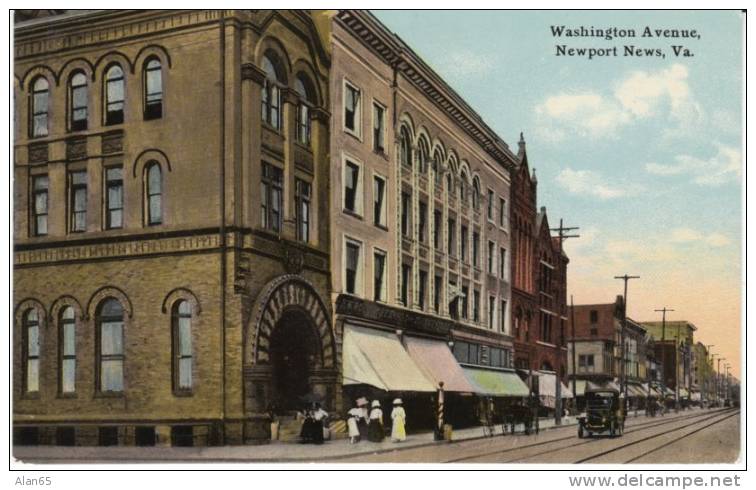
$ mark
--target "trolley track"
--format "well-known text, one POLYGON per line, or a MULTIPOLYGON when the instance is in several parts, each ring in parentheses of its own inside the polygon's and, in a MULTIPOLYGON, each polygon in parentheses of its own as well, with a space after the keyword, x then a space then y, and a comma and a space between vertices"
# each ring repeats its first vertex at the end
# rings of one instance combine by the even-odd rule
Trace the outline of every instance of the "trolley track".
MULTIPOLYGON (((482 453, 445 460, 444 462, 451 463, 464 462, 496 455, 510 453, 517 451, 568 441, 574 442, 576 438, 575 434, 563 437, 507 448, 489 451, 482 453)), ((657 420, 634 424, 627 429, 623 434, 630 434, 653 428, 676 423, 687 420, 698 419, 694 424, 720 415, 729 410, 717 410, 713 413, 709 412, 686 415, 665 420, 657 420)), ((607 440, 607 438, 595 438, 597 439, 580 440, 580 442, 550 449, 526 456, 499 462, 504 463, 516 462, 559 451, 601 442, 607 440)))
POLYGON ((623 464, 630 463, 645 456, 650 453, 655 452, 701 431, 739 415, 740 411, 738 409, 733 413, 719 414, 664 432, 646 437, 636 441, 621 445, 591 456, 575 461, 574 464, 579 464, 588 462, 616 452, 672 433, 677 431, 686 429, 701 423, 712 419, 716 420, 684 434, 674 439, 645 452, 639 456, 635 457, 623 462, 623 464))

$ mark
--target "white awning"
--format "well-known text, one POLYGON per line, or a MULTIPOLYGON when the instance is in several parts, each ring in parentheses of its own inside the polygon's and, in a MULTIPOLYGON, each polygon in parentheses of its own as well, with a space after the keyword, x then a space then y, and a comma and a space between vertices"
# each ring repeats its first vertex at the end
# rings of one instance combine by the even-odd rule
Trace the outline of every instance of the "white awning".
MULTIPOLYGON (((556 395, 557 378, 555 373, 543 371, 537 371, 539 379, 538 378, 539 393, 542 405, 553 408, 555 407, 556 395)), ((572 392, 559 380, 561 392, 561 398, 573 398, 572 392)))
POLYGON ((427 378, 411 358, 399 340, 395 333, 346 324, 344 328, 343 351, 343 385, 368 384, 387 391, 405 391, 428 392, 436 391, 436 387, 432 381, 427 378))

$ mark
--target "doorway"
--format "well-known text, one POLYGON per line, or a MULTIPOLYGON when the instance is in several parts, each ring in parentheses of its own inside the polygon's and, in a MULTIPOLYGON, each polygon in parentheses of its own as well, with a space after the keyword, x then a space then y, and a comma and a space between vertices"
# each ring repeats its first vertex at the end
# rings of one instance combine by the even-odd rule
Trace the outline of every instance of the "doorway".
POLYGON ((311 392, 310 376, 313 369, 317 366, 320 341, 310 320, 308 315, 297 309, 291 308, 283 313, 272 334, 270 348, 273 371, 274 404, 278 411, 285 412, 301 409, 305 399, 311 392))

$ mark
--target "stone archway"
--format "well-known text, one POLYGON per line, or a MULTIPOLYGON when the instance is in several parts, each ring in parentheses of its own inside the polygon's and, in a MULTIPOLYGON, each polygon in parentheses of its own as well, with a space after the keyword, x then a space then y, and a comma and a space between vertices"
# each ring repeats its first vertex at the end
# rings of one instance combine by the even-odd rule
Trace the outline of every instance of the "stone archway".
POLYGON ((244 350, 244 389, 245 411, 251 427, 247 431, 247 438, 260 438, 259 424, 254 422, 283 400, 287 406, 278 408, 288 409, 294 400, 303 394, 314 394, 322 398, 326 405, 333 408, 338 402, 338 364, 335 336, 326 304, 310 282, 298 275, 288 274, 274 279, 263 288, 253 306, 249 323, 245 333, 244 350))

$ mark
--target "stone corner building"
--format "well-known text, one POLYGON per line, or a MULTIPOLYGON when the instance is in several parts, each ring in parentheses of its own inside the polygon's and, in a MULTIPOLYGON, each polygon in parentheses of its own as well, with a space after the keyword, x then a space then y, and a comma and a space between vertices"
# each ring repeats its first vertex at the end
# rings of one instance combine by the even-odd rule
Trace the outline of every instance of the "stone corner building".
POLYGON ((338 358, 331 323, 328 198, 329 90, 327 81, 330 59, 315 14, 299 11, 152 11, 78 11, 37 18, 29 11, 16 18, 14 80, 15 121, 14 162, 14 436, 17 443, 72 444, 236 444, 268 437, 267 410, 278 404, 289 406, 302 390, 312 389, 333 405, 339 395, 338 358))

